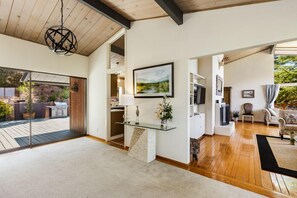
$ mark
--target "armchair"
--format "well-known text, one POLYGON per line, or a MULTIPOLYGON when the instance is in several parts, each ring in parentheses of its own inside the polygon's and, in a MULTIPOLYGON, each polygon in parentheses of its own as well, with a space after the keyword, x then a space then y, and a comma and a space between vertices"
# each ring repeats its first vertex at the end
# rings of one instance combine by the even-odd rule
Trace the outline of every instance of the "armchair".
POLYGON ((264 119, 268 127, 270 124, 274 124, 279 125, 279 119, 278 112, 274 112, 277 114, 273 115, 269 110, 270 109, 264 109, 263 112, 265 113, 265 117, 264 119))
POLYGON ((297 110, 280 110, 279 115, 278 122, 279 120, 279 133, 281 137, 282 140, 283 138, 283 136, 286 135, 290 135, 292 139, 297 132, 297 110))
POLYGON ((254 116, 252 111, 253 109, 253 104, 249 103, 245 103, 244 105, 243 103, 243 109, 241 117, 242 115, 242 122, 243 124, 246 117, 251 118, 252 123, 254 123, 254 116))

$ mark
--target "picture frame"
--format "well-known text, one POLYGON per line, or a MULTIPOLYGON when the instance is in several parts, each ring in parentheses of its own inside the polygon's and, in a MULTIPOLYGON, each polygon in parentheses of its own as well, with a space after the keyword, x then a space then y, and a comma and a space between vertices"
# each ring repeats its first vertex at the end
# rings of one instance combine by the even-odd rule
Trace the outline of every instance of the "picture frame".
POLYGON ((171 62, 169 63, 161 64, 147 67, 139 68, 133 70, 133 87, 134 97, 137 98, 161 98, 165 96, 174 98, 174 64, 175 63, 171 62))
POLYGON ((255 91, 253 90, 242 90, 242 98, 254 98, 255 96, 255 91))
POLYGON ((223 79, 218 75, 216 75, 216 95, 218 96, 222 96, 223 88, 223 79))

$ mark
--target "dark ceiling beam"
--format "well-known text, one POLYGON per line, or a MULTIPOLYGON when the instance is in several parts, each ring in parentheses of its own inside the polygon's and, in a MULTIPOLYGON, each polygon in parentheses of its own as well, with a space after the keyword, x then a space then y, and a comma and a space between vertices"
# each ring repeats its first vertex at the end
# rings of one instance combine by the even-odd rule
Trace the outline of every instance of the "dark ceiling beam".
POLYGON ((177 6, 173 0, 155 0, 156 3, 172 18, 178 25, 182 25, 183 23, 183 13, 179 7, 177 6))
POLYGON ((104 16, 115 22, 123 27, 127 29, 130 29, 131 27, 131 21, 126 18, 122 15, 112 9, 103 3, 99 0, 79 0, 83 3, 90 7, 104 16))
POLYGON ((274 54, 276 47, 276 43, 275 45, 271 45, 270 48, 270 54, 274 54))
POLYGON ((125 54, 124 49, 121 48, 114 45, 111 45, 111 52, 113 52, 122 56, 126 55, 125 54))

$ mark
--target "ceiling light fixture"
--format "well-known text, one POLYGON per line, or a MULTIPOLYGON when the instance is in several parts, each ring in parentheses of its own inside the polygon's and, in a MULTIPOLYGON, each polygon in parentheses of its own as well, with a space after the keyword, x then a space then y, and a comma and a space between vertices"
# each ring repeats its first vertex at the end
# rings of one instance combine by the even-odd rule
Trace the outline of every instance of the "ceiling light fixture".
POLYGON ((44 36, 45 42, 50 49, 54 52, 60 55, 70 56, 76 52, 78 47, 78 43, 76 37, 73 32, 68 29, 64 27, 63 18, 63 9, 64 5, 63 4, 63 0, 61 0, 61 25, 56 25, 49 28, 47 30, 44 36))

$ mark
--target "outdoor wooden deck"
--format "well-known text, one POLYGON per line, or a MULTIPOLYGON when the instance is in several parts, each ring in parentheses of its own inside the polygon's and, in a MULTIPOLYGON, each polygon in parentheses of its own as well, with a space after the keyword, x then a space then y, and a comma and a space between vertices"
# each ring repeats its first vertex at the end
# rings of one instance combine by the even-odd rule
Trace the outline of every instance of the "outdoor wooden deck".
MULTIPOLYGON (((47 119, 36 119, 32 120, 32 144, 43 144, 58 141, 74 138, 80 136, 80 134, 74 133, 69 130, 69 117, 65 118, 47 119)), ((29 121, 23 120, 13 121, 0 122, 0 152, 9 149, 13 149, 29 145, 29 133, 30 135, 29 126, 29 121)))

